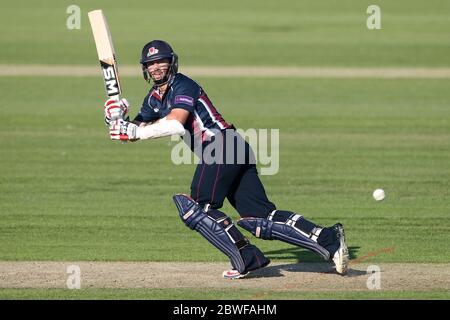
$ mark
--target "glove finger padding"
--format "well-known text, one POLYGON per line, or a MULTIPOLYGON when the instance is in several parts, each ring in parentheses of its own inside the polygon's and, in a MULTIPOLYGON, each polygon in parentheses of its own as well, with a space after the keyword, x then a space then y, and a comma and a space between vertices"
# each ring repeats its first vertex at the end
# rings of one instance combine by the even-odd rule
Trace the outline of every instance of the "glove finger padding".
POLYGON ((129 110, 129 106, 130 106, 128 102, 125 98, 123 98, 118 101, 113 99, 109 99, 105 102, 104 107, 105 123, 109 125, 111 121, 120 119, 124 119, 124 118, 127 114, 129 110))
POLYGON ((120 120, 114 120, 109 123, 109 130, 110 136, 112 140, 120 140, 121 128, 120 120))
POLYGON ((121 141, 136 140, 137 138, 137 128, 138 126, 131 122, 125 121, 121 119, 119 119, 110 122, 110 131, 109 129, 111 139, 114 140, 123 140, 121 141))

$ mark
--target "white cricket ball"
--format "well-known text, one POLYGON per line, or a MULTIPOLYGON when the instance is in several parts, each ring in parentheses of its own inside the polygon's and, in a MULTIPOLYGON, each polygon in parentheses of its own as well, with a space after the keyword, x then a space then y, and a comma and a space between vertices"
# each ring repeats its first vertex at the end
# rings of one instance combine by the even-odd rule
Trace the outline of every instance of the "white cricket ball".
POLYGON ((385 191, 382 189, 376 189, 373 193, 373 198, 377 201, 381 201, 385 198, 386 194, 385 196, 385 191))

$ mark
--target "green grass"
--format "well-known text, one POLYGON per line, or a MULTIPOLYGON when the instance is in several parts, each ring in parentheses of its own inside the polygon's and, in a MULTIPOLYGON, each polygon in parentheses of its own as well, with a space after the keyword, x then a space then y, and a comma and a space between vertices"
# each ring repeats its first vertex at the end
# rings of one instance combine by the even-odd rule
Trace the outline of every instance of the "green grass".
POLYGON ((103 8, 107 16, 120 63, 125 64, 137 64, 142 46, 151 39, 160 38, 168 40, 179 54, 181 63, 187 65, 219 64, 217 65, 259 65, 396 66, 450 66, 449 20, 450 2, 443 0, 419 1, 396 1, 380 0, 375 3, 381 8, 381 30, 367 30, 366 21, 369 16, 366 12, 368 6, 374 3, 369 0, 321 1, 307 0, 301 1, 281 0, 272 2, 253 0, 247 1, 231 0, 227 1, 175 0, 159 5, 145 0, 122 2, 80 0, 75 2, 71 1, 41 0, 34 1, 16 0, 2 4, 0 63, 88 64, 95 65, 97 60, 87 14, 90 10, 103 8), (67 7, 75 3, 81 8, 81 30, 66 29, 67 7))
MULTIPOLYGON (((241 128, 280 128, 280 169, 276 176, 262 176, 269 197, 279 208, 298 211, 319 224, 345 223, 352 259, 367 257, 367 262, 449 262, 450 224, 449 210, 450 152, 450 80, 302 79, 216 79, 200 78, 200 82, 226 119, 241 128), (385 188, 388 198, 379 204, 370 195, 375 188, 385 188)), ((170 161, 171 143, 166 139, 124 145, 111 142, 103 123, 103 86, 101 78, 31 77, 0 77, 0 120, 0 260, 203 261, 226 261, 225 257, 182 223, 171 200, 172 193, 188 191, 195 165, 174 166, 170 161)), ((77 1, 82 13, 81 30, 68 30, 66 9, 73 1, 40 0, 34 1, 16 0, 1 5, 0 64, 39 64, 98 65, 87 14, 89 10, 103 8, 108 18, 120 64, 137 64, 143 44, 153 38, 167 39, 179 54, 181 65, 212 65, 422 67, 450 67, 449 1, 376 1, 382 11, 382 30, 369 31, 366 27, 368 0, 324 1, 190 1, 174 0, 159 6, 144 0, 116 3, 109 1, 77 1)), ((20 290, 0 289, 0 298, 127 298, 182 299, 188 293, 182 290, 20 290)), ((344 293, 268 292, 263 299, 359 298, 364 299, 392 298, 421 299, 448 298, 448 293, 436 291, 421 292, 352 292, 344 293)), ((253 239, 273 260, 294 261, 321 261, 313 254, 280 242, 253 239)), ((133 117, 147 88, 144 81, 136 77, 123 79, 124 94, 132 104, 133 117)), ((252 298, 259 293, 251 291, 209 291, 198 289, 188 294, 190 298, 252 298)), ((223 210, 234 218, 239 217, 227 203, 223 210)))
POLYGON ((128 299, 139 300, 184 300, 188 299, 195 300, 219 300, 223 299, 230 300, 273 300, 280 299, 284 300, 323 299, 331 300, 384 299, 391 300, 400 299, 418 299, 422 300, 427 299, 450 299, 450 293, 447 291, 441 291, 437 290, 408 292, 409 291, 386 291, 332 292, 286 291, 242 290, 217 290, 191 289, 82 289, 78 290, 58 289, 0 289, 0 300, 8 299, 21 300, 31 299, 36 300, 57 300, 78 299, 93 300, 97 299, 108 300, 113 300, 117 299, 124 300, 128 299))
MULTIPOLYGON (((392 252, 378 254, 367 261, 386 262, 449 262, 448 251, 450 220, 448 214, 450 118, 448 80, 269 80, 200 79, 210 96, 227 119, 242 128, 280 128, 280 170, 276 176, 261 176, 270 198, 280 208, 297 211, 316 222, 327 225, 340 221, 345 224, 353 258, 364 257, 385 248, 391 248, 392 252), (387 199, 379 204, 371 198, 372 191, 380 187, 387 191, 387 199)), ((97 79, 43 78, 0 78, 0 84, 5 90, 0 100, 3 125, 0 129, 0 164, 3 169, 0 179, 0 260, 99 260, 170 261, 226 261, 225 256, 215 250, 197 234, 185 227, 178 216, 170 195, 179 192, 188 192, 194 165, 174 166, 170 160, 171 142, 167 139, 124 145, 111 142, 102 123, 101 81, 97 79), (18 96, 15 89, 20 86, 34 89, 32 96, 18 96), (76 93, 76 99, 68 95, 68 88, 76 93)), ((255 239, 256 243, 273 259, 296 261, 320 261, 314 255, 280 242, 255 239)), ((143 81, 127 77, 124 84, 135 111, 144 91, 143 81)), ((223 209, 234 218, 239 217, 228 204, 223 209)))

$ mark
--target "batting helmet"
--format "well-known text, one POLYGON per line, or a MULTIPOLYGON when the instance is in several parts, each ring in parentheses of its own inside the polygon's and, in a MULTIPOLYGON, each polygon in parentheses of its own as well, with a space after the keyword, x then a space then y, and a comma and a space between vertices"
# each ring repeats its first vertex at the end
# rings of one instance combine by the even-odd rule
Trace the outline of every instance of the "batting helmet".
POLYGON ((167 83, 171 77, 175 75, 178 71, 178 57, 175 53, 172 48, 167 42, 160 40, 152 40, 144 46, 142 52, 140 62, 142 66, 143 74, 144 78, 148 83, 152 79, 146 67, 147 63, 163 59, 170 59, 170 64, 167 73, 163 79, 156 81, 154 81, 156 85, 161 85, 167 83))

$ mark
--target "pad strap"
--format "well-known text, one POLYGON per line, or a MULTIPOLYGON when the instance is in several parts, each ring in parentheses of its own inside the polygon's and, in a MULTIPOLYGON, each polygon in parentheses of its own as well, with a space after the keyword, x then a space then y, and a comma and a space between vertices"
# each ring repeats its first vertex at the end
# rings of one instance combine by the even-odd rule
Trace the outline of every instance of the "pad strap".
POLYGON ((232 242, 236 245, 239 250, 249 244, 248 240, 237 228, 233 223, 230 217, 228 217, 223 213, 217 210, 207 208, 210 210, 205 213, 217 222, 225 231, 228 236, 232 242))

